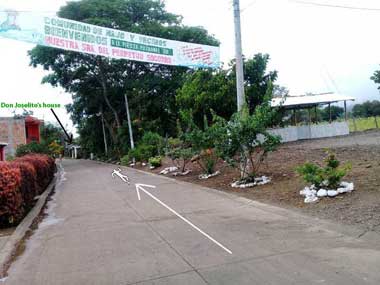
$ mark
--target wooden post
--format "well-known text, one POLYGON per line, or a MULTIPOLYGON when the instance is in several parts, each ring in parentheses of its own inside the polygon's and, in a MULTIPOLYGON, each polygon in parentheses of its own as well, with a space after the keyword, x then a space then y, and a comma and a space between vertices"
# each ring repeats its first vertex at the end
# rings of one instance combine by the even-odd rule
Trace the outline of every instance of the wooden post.
POLYGON ((355 133, 357 130, 357 128, 355 118, 353 114, 352 116, 354 128, 355 133))
POLYGON ((375 114, 374 118, 376 127, 376 129, 380 128, 378 126, 377 118, 375 114))
POLYGON ((315 122, 317 125, 318 121, 318 116, 317 109, 317 105, 315 105, 314 110, 315 108, 314 112, 315 110, 315 122))
POLYGON ((345 121, 347 121, 347 108, 346 99, 344 102, 344 107, 345 117, 345 121))
POLYGON ((311 110, 311 108, 308 108, 309 121, 309 125, 313 124, 312 123, 311 110))
POLYGON ((329 122, 331 125, 332 121, 332 117, 331 108, 331 103, 328 104, 329 112, 329 122))
POLYGON ((297 109, 293 109, 294 123, 295 127, 297 125, 297 121, 296 114, 297 116, 296 110, 297 109))

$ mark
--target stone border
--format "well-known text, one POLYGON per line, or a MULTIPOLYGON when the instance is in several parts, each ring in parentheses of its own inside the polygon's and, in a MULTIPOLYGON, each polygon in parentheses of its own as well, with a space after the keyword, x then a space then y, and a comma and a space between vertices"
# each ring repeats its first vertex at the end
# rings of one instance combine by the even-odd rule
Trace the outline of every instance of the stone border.
POLYGON ((6 276, 8 264, 11 260, 18 245, 22 240, 25 236, 27 232, 30 228, 32 224, 39 215, 41 211, 46 203, 48 197, 55 187, 59 176, 61 172, 61 168, 58 166, 58 170, 54 177, 44 192, 40 196, 37 202, 32 209, 22 221, 16 228, 3 247, 0 252, 0 278, 6 276))

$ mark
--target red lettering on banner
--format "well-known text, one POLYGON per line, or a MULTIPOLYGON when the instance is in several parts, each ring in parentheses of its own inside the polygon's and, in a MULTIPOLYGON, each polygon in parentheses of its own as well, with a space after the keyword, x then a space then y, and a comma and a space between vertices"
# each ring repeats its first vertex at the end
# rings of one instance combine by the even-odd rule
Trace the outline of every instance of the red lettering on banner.
POLYGON ((82 43, 82 51, 90 53, 95 53, 95 49, 93 45, 85 43, 82 43))
POLYGON ((99 54, 105 55, 109 55, 109 52, 107 47, 105 47, 99 46, 98 48, 99 54))
POLYGON ((54 46, 60 48, 68 49, 73 50, 79 50, 79 48, 78 44, 74 41, 67 40, 59 38, 48 36, 46 37, 45 38, 45 43, 50 46, 54 46))
POLYGON ((154 55, 148 54, 147 57, 148 61, 157 63, 168 64, 172 64, 172 60, 171 58, 166 56, 154 55))
POLYGON ((143 61, 144 59, 144 54, 139 52, 135 52, 121 49, 114 48, 110 51, 112 52, 112 56, 116 57, 121 58, 133 59, 143 61))
POLYGON ((212 64, 212 58, 211 60, 212 54, 212 52, 210 51, 204 51, 202 47, 193 47, 185 46, 181 48, 182 54, 188 58, 192 61, 200 61, 200 60, 204 63, 209 65, 212 64))

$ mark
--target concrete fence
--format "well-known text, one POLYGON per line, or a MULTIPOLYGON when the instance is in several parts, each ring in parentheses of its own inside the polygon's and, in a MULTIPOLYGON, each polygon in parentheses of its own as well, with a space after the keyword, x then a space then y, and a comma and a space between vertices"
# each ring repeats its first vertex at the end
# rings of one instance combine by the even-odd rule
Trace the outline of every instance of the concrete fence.
POLYGON ((268 130, 271 134, 280 136, 282 138, 282 142, 290 142, 299 140, 332 137, 348 135, 349 133, 349 126, 347 122, 334 122, 332 123, 325 123, 310 125, 296 126, 292 126, 284 128, 274 129, 268 130))

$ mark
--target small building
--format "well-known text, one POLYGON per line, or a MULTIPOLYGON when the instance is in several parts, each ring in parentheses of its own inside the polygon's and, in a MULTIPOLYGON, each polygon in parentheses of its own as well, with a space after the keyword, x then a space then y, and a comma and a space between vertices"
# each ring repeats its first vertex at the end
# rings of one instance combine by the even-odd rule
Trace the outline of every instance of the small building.
POLYGON ((307 139, 311 139, 349 135, 349 126, 347 120, 347 101, 354 101, 355 98, 332 93, 323 93, 321 94, 311 94, 296 96, 287 96, 283 98, 273 98, 271 104, 272 107, 279 107, 285 110, 292 110, 294 114, 293 116, 294 120, 293 125, 283 128, 270 129, 271 134, 278 135, 282 138, 282 142, 288 142, 307 139), (340 121, 333 121, 331 114, 331 104, 340 102, 344 102, 344 120, 340 121), (328 122, 318 122, 317 115, 317 107, 327 105, 330 114, 330 118, 328 122), (305 124, 300 124, 297 120, 297 111, 302 110, 308 110, 308 122, 305 124), (313 112, 314 114, 314 124, 313 121, 313 112))
POLYGON ((42 121, 30 116, 25 117, 0 117, 0 161, 5 160, 7 156, 14 156, 16 152, 17 147, 22 144, 26 144, 33 141, 40 142, 40 126, 42 123, 42 121))

